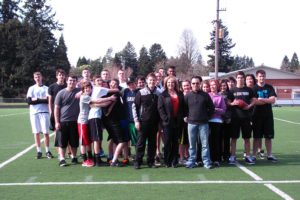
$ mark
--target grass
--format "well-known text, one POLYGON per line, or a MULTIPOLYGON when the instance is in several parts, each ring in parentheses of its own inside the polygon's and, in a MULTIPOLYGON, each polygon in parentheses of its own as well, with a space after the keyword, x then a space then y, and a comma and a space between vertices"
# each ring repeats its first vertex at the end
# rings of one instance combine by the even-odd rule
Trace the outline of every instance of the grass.
MULTIPOLYGON (((262 184, 239 184, 235 183, 211 184, 163 184, 127 185, 116 184, 114 185, 89 185, 84 182, 125 181, 221 181, 254 181, 251 177, 236 167, 224 164, 219 168, 211 170, 200 168, 189 170, 182 167, 175 169, 168 169, 164 168, 154 169, 143 168, 142 170, 134 170, 132 166, 121 168, 102 167, 84 168, 79 165, 62 168, 58 167, 58 162, 56 158, 51 160, 45 159, 35 160, 35 148, 24 155, 0 169, 0 183, 21 183, 32 182, 36 183, 55 182, 79 182, 83 185, 39 185, 31 186, 27 185, 19 186, 0 186, 1 199, 20 199, 47 198, 64 199, 68 198, 79 199, 87 198, 112 199, 229 199, 282 199, 276 194, 262 184)), ((291 124, 286 122, 275 120, 275 127, 276 133, 273 147, 273 151, 279 162, 275 164, 262 160, 258 160, 257 164, 253 166, 245 166, 266 181, 283 180, 300 180, 300 154, 299 150, 300 142, 299 132, 300 124, 291 124)), ((0 164, 34 143, 29 122, 28 109, 0 109, 0 164)), ((295 122, 300 122, 299 116, 300 112, 300 107, 283 107, 279 108, 274 108, 274 117, 295 122)), ((295 199, 300 198, 299 183, 292 184, 274 184, 275 186, 295 199)), ((238 156, 243 154, 241 138, 238 142, 238 156)), ((244 165, 241 156, 239 158, 241 164, 244 165)), ((52 148, 53 154, 56 150, 52 148)))

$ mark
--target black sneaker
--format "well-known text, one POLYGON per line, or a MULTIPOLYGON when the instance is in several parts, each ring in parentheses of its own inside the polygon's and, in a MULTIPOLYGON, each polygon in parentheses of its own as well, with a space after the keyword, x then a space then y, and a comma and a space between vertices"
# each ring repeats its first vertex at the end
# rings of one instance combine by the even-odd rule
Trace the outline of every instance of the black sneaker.
POLYGON ((117 160, 115 162, 111 162, 110 166, 113 167, 123 167, 124 165, 120 162, 117 160))
POLYGON ((41 159, 42 157, 42 152, 37 152, 37 156, 36 157, 37 159, 41 159))
POLYGON ((137 169, 141 169, 140 163, 139 165, 136 161, 134 164, 134 168, 137 169))
POLYGON ((67 166, 67 164, 65 160, 61 160, 59 163, 60 168, 61 167, 63 167, 67 166))
POLYGON ((46 157, 49 159, 52 159, 53 157, 52 153, 49 151, 46 153, 46 157))
POLYGON ((96 163, 95 161, 96 165, 97 166, 99 167, 104 166, 109 166, 109 163, 102 161, 102 159, 100 158, 96 158, 96 163))
POLYGON ((72 157, 71 163, 74 165, 78 164, 78 160, 75 156, 73 159, 72 157))
POLYGON ((272 162, 275 163, 278 161, 272 154, 271 156, 267 156, 267 160, 272 162))
POLYGON ((265 157, 264 150, 260 150, 260 152, 258 152, 258 155, 260 159, 264 159, 265 157))

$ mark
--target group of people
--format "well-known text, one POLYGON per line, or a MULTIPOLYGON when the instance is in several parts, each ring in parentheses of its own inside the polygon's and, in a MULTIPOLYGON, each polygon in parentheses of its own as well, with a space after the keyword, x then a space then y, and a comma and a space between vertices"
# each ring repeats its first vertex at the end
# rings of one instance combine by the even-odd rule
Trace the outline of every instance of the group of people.
POLYGON ((236 77, 220 80, 210 80, 202 81, 201 76, 195 76, 188 80, 179 80, 176 76, 175 66, 169 66, 166 74, 162 68, 155 72, 148 74, 147 77, 127 78, 123 69, 118 70, 118 79, 111 79, 109 70, 103 70, 100 75, 91 76, 90 72, 87 68, 82 71, 82 79, 78 81, 76 76, 67 76, 63 70, 57 69, 56 74, 57 82, 48 87, 43 85, 41 72, 33 73, 35 84, 28 89, 27 100, 30 107, 30 119, 37 151, 37 159, 42 158, 40 139, 40 133, 44 134, 45 149, 47 158, 54 158, 49 149, 49 128, 55 131, 55 144, 59 157, 59 166, 67 166, 66 159, 66 151, 70 154, 72 164, 78 164, 77 151, 79 146, 83 167, 106 166, 118 167, 128 165, 130 156, 133 160, 135 169, 140 169, 144 163, 143 158, 147 148, 147 154, 146 165, 151 168, 155 168, 163 164, 166 168, 182 165, 189 169, 200 165, 207 169, 219 167, 221 162, 236 163, 236 144, 241 132, 244 143, 244 161, 249 164, 255 164, 257 155, 263 156, 262 143, 264 137, 267 155, 266 159, 273 162, 278 161, 272 154, 272 140, 274 136, 274 125, 272 109, 272 105, 275 101, 276 95, 274 88, 265 82, 266 74, 264 70, 258 70, 255 76, 251 74, 246 75, 241 71, 237 72, 236 77), (102 160, 102 152, 103 128, 108 131, 108 147, 107 162, 102 160), (250 145, 253 131, 253 152, 250 145), (134 157, 130 147, 136 148, 134 157), (121 155, 123 160, 119 161, 121 155))

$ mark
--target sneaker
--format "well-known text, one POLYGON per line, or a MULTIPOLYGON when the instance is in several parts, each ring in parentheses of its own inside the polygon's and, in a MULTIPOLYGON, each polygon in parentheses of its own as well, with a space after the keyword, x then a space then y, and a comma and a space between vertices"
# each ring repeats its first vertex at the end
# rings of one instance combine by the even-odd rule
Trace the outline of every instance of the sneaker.
POLYGON ((84 160, 82 163, 82 167, 87 167, 88 163, 87 165, 87 160, 84 160))
POLYGON ((95 166, 99 167, 103 166, 107 166, 111 165, 107 162, 102 161, 101 158, 96 158, 96 160, 95 164, 96 162, 95 166))
POLYGON ((243 156, 245 159, 246 155, 246 152, 243 152, 243 156))
POLYGON ((94 165, 94 161, 91 159, 87 159, 86 162, 86 167, 93 167, 94 165))
POLYGON ((111 162, 110 166, 113 167, 123 167, 124 165, 117 160, 115 162, 111 162))
POLYGON ((251 156, 246 156, 244 159, 246 163, 250 165, 254 165, 255 163, 255 162, 251 156))
POLYGON ((215 168, 211 165, 205 165, 204 168, 207 169, 212 169, 215 168))
POLYGON ((42 152, 37 152, 37 156, 36 157, 37 159, 41 159, 42 157, 42 152))
POLYGON ((214 164, 213 165, 216 167, 220 167, 220 162, 216 161, 212 163, 214 164))
POLYGON ((59 163, 60 168, 61 167, 63 167, 67 166, 67 164, 65 160, 61 160, 59 163))
POLYGON ((186 166, 186 168, 191 169, 196 167, 198 166, 194 163, 187 163, 186 166))
POLYGON ((185 165, 186 164, 186 160, 182 159, 180 159, 178 163, 181 165, 185 165))
POLYGON ((106 155, 103 149, 101 147, 100 152, 100 157, 106 157, 106 155))
POLYGON ((129 159, 124 159, 121 161, 123 165, 129 165, 129 159))
POLYGON ((158 168, 160 166, 162 165, 159 165, 159 166, 154 163, 155 164, 151 163, 148 163, 148 167, 151 168, 158 168))
POLYGON ((53 157, 52 153, 49 151, 46 153, 46 157, 49 159, 52 159, 53 157))
POLYGON ((73 159, 72 157, 71 163, 74 165, 78 164, 78 160, 75 156, 73 159))
POLYGON ((264 150, 260 150, 257 154, 258 155, 260 159, 264 159, 265 157, 264 150))
POLYGON ((198 167, 203 167, 203 162, 201 161, 199 161, 195 163, 198 167))
POLYGON ((272 154, 271 156, 267 156, 267 160, 272 162, 275 163, 278 161, 272 154))
POLYGON ((157 155, 155 157, 155 161, 154 165, 158 167, 161 166, 160 157, 161 156, 157 155))
POLYGON ((234 165, 236 164, 236 157, 234 156, 230 156, 229 160, 229 164, 234 165))
POLYGON ((140 163, 139 165, 136 161, 134 164, 134 169, 141 169, 140 163))

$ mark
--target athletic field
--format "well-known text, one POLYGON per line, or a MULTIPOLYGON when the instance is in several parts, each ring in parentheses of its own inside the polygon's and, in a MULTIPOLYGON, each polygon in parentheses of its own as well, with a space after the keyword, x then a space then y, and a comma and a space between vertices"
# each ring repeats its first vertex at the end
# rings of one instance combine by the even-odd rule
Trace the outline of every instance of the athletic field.
MULTIPOLYGON (((52 152, 56 156, 51 160, 44 158, 40 160, 35 159, 36 153, 30 126, 28 109, 0 109, 0 199, 102 199, 116 199, 120 200, 129 199, 179 199, 183 200, 194 199, 276 199, 300 199, 300 107, 281 107, 274 108, 275 120, 275 139, 273 143, 273 153, 279 159, 278 163, 271 163, 265 160, 258 159, 257 164, 252 166, 246 165, 242 159, 242 139, 238 141, 238 155, 239 164, 232 166, 223 163, 220 168, 209 170, 203 168, 187 169, 183 167, 175 168, 166 168, 134 170, 132 166, 120 168, 102 167, 84 168, 80 165, 64 167, 58 167, 57 153, 53 147, 53 136, 51 140, 52 152)), ((42 147, 44 157, 44 147, 42 147)))

